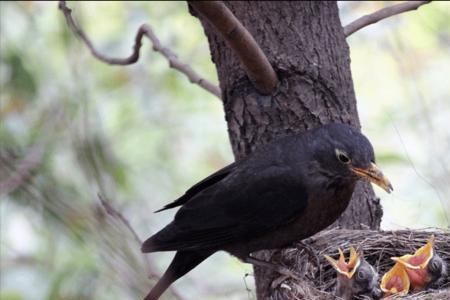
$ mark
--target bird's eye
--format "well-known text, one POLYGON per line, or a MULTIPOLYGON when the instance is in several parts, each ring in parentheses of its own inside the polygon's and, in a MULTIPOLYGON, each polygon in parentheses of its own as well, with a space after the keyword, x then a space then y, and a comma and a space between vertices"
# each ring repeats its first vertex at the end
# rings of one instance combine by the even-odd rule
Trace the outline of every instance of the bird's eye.
POLYGON ((336 155, 339 161, 345 164, 347 164, 351 162, 351 160, 348 155, 344 152, 340 150, 336 149, 336 155))
POLYGON ((366 275, 365 272, 364 272, 361 270, 360 269, 357 273, 357 279, 360 280, 364 280, 366 279, 366 275))
POLYGON ((442 264, 441 261, 432 258, 429 264, 428 269, 433 271, 434 272, 440 272, 442 268, 442 264))

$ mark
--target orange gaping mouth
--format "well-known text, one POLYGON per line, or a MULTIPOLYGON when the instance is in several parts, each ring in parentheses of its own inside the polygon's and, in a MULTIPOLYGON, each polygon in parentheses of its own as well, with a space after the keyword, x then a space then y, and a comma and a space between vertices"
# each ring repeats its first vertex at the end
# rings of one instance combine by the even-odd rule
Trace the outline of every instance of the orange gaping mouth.
POLYGON ((400 257, 392 257, 393 260, 400 264, 404 266, 414 290, 419 290, 424 288, 429 282, 431 278, 428 274, 427 267, 430 261, 434 255, 434 236, 432 235, 429 239, 425 245, 420 248, 413 254, 407 254, 400 257))
POLYGON ((325 257, 330 263, 337 272, 345 276, 350 279, 352 277, 359 266, 361 262, 360 256, 354 248, 355 247, 350 247, 350 256, 348 262, 345 261, 345 257, 343 251, 340 249, 338 249, 339 253, 339 258, 340 259, 336 260, 327 255, 325 255, 325 257))
POLYGON ((393 260, 402 264, 409 269, 425 269, 432 258, 434 254, 434 241, 435 239, 433 235, 428 239, 426 244, 417 250, 413 255, 409 254, 404 255, 400 257, 392 257, 393 260))
POLYGON ((393 295, 404 295, 408 294, 410 287, 410 281, 406 271, 405 266, 397 262, 392 269, 383 275, 380 286, 382 291, 384 292, 386 296, 393 295))

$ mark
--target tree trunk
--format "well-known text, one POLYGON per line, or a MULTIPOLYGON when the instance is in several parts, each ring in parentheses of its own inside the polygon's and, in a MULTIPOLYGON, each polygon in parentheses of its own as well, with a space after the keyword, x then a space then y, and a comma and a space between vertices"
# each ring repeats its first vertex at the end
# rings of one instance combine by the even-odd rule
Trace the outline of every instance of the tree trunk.
MULTIPOLYGON (((229 135, 236 161, 252 152, 259 145, 266 143, 275 137, 302 131, 332 122, 348 123, 360 127, 350 69, 349 50, 340 21, 336 2, 320 1, 284 1, 230 1, 225 3, 255 38, 277 73, 280 81, 277 91, 273 95, 263 96, 258 93, 243 71, 236 56, 205 20, 198 16, 203 26, 209 42, 212 58, 218 72, 229 135)), ((347 228, 360 228, 364 225, 373 229, 379 228, 382 211, 378 200, 369 184, 360 182, 357 186, 349 207, 335 225, 347 228)), ((269 299, 271 292, 270 283, 274 277, 266 270, 255 268, 255 276, 258 299, 269 299)), ((270 251, 262 251, 261 257, 270 258, 270 251)))

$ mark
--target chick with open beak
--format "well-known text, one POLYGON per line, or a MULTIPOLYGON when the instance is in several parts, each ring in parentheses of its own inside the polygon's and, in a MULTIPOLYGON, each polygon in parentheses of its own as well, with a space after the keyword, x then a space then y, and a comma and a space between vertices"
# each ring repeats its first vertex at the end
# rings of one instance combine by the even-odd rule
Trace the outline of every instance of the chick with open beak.
POLYGON ((404 266, 410 280, 411 286, 414 291, 420 291, 433 286, 434 285, 439 285, 439 282, 443 280, 447 273, 447 268, 445 263, 441 257, 436 252, 434 248, 434 236, 431 236, 425 245, 420 248, 413 254, 407 254, 400 257, 393 257, 392 259, 398 263, 402 264, 404 266))
POLYGON ((338 261, 325 254, 325 258, 326 258, 337 272, 337 284, 335 292, 336 296, 345 300, 350 300, 360 296, 368 296, 373 299, 377 299, 381 298, 382 293, 378 286, 378 274, 374 268, 365 260, 361 251, 357 252, 353 247, 350 247, 350 256, 348 262, 346 262, 344 254, 341 249, 338 249, 340 255, 338 261))
POLYGON ((395 295, 402 296, 408 294, 410 287, 410 281, 408 275, 406 271, 406 267, 402 264, 397 262, 388 272, 383 275, 380 286, 384 296, 388 296, 395 295))

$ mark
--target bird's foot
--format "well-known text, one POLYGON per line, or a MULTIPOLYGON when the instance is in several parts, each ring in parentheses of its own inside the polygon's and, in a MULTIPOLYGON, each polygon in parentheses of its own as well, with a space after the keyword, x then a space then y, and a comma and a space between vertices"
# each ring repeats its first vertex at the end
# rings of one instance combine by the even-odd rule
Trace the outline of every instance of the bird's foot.
POLYGON ((283 266, 278 265, 262 260, 252 257, 248 256, 245 260, 246 263, 248 263, 265 268, 266 268, 278 273, 284 277, 283 281, 288 278, 290 278, 297 281, 301 281, 301 276, 296 273, 293 271, 283 266))

